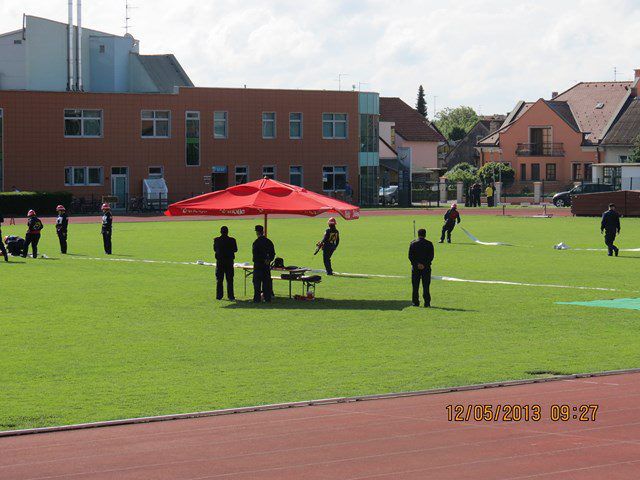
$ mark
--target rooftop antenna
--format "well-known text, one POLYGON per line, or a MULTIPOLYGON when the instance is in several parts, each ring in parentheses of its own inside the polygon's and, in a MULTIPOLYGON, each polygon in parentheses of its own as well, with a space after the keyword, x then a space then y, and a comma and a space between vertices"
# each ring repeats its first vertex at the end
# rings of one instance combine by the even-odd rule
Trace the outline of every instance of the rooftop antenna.
POLYGON ((130 10, 137 8, 131 5, 130 6, 129 0, 125 0, 125 27, 124 25, 125 30, 125 34, 129 34, 129 29, 131 26, 129 23, 130 18, 131 20, 130 14, 130 10))
POLYGON ((617 69, 614 65, 614 81, 617 81, 617 69))
POLYGON ((348 74, 343 73, 339 73, 338 76, 339 92, 341 89, 341 78, 344 76, 348 76, 348 74))
POLYGON ((358 91, 362 91, 361 90, 362 85, 369 85, 369 83, 367 82, 358 82, 358 91))
POLYGON ((433 101, 434 109, 433 114, 434 118, 436 117, 437 113, 437 102, 436 104, 437 99, 437 95, 434 95, 433 97, 433 101))

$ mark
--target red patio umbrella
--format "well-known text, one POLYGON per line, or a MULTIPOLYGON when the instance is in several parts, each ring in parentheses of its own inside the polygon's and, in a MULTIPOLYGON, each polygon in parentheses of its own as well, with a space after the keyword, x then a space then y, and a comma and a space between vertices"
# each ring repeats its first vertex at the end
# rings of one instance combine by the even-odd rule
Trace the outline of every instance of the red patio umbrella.
POLYGON ((293 214, 313 217, 325 213, 337 213, 346 220, 358 219, 360 212, 359 207, 295 186, 265 178, 263 179, 231 187, 224 190, 204 194, 169 205, 165 215, 170 216, 200 215, 223 216, 233 216, 264 215, 266 235, 268 214, 293 214))

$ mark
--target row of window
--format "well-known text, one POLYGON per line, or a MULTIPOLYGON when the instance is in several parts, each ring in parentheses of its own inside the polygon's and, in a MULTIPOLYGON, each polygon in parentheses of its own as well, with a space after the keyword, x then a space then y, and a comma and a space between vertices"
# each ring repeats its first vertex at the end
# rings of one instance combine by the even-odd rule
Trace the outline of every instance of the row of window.
MULTIPOLYGON (((102 167, 73 166, 65 168, 65 186, 99 186, 103 184, 104 180, 103 171, 102 167)), ((347 182, 347 166, 325 166, 322 171, 323 179, 323 190, 328 191, 340 191, 345 189, 347 182)), ((296 165, 289 167, 289 184, 303 187, 303 166, 296 165)), ((235 166, 234 176, 235 184, 243 184, 249 181, 249 166, 235 166)), ((148 173, 150 178, 163 178, 163 166, 152 166, 148 168, 148 173)), ((276 166, 262 166, 262 177, 266 177, 272 179, 276 179, 276 166)), ((117 167, 112 170, 112 174, 127 174, 126 167, 117 167), (124 169, 121 172, 118 168, 124 169)))
MULTIPOLYGON (((572 163, 572 181, 580 181, 582 180, 591 181, 592 175, 591 163, 572 163)), ((529 175, 527 175, 527 164, 520 164, 520 181, 540 181, 541 179, 539 163, 531 163, 530 168, 529 175)), ((557 181, 557 167, 556 163, 547 163, 545 166, 545 181, 557 181)))
MULTIPOLYGON (((65 109, 64 114, 64 133, 66 137, 77 137, 98 138, 103 136, 103 110, 65 109)), ((171 110, 141 110, 141 138, 171 138, 171 110)), ((322 134, 324 139, 346 139, 348 130, 348 119, 346 113, 322 113, 322 134)), ((228 139, 229 123, 229 116, 227 111, 214 111, 213 116, 214 123, 213 134, 214 139, 228 139)), ((262 112, 262 139, 277 139, 277 123, 276 112, 262 112)), ((291 112, 289 116, 289 139, 303 139, 303 114, 299 112, 291 112)), ((186 126, 195 128, 193 120, 200 120, 200 112, 186 112, 186 126)), ((199 124, 197 133, 199 138, 199 124)))

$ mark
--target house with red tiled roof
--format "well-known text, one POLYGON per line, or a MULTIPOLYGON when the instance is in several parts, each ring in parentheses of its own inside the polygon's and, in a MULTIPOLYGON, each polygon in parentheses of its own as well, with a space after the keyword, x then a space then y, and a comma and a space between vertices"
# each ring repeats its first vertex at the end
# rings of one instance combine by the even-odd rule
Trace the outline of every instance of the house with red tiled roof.
POLYGON ((580 82, 561 94, 553 93, 550 100, 540 99, 534 102, 519 102, 498 130, 479 141, 480 166, 490 162, 501 162, 510 164, 516 172, 516 181, 511 190, 516 193, 524 189, 533 190, 532 182, 543 181, 545 192, 562 190, 576 182, 593 180, 592 165, 604 162, 603 139, 631 96, 636 81, 614 82, 580 82))
POLYGON ((396 155, 400 170, 404 166, 408 168, 411 178, 436 178, 442 169, 438 162, 438 146, 446 142, 444 136, 426 119, 413 108, 399 98, 393 97, 380 97, 380 116, 381 164, 389 168, 392 162, 383 163, 383 149, 389 157, 393 151, 396 155))

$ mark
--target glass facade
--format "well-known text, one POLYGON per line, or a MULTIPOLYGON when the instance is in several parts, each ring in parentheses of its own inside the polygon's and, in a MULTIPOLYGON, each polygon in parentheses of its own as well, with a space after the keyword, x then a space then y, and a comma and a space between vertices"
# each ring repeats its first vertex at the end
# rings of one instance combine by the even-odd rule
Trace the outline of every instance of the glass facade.
POLYGON ((200 166, 200 112, 186 112, 186 164, 189 166, 200 166))
POLYGON ((365 152, 369 153, 374 152, 379 152, 379 116, 370 114, 360 114, 360 152, 365 152))
POLYGON ((358 107, 360 124, 359 129, 359 205, 376 205, 378 202, 378 191, 380 184, 379 149, 379 96, 377 93, 365 92, 360 92, 358 100, 358 107))

